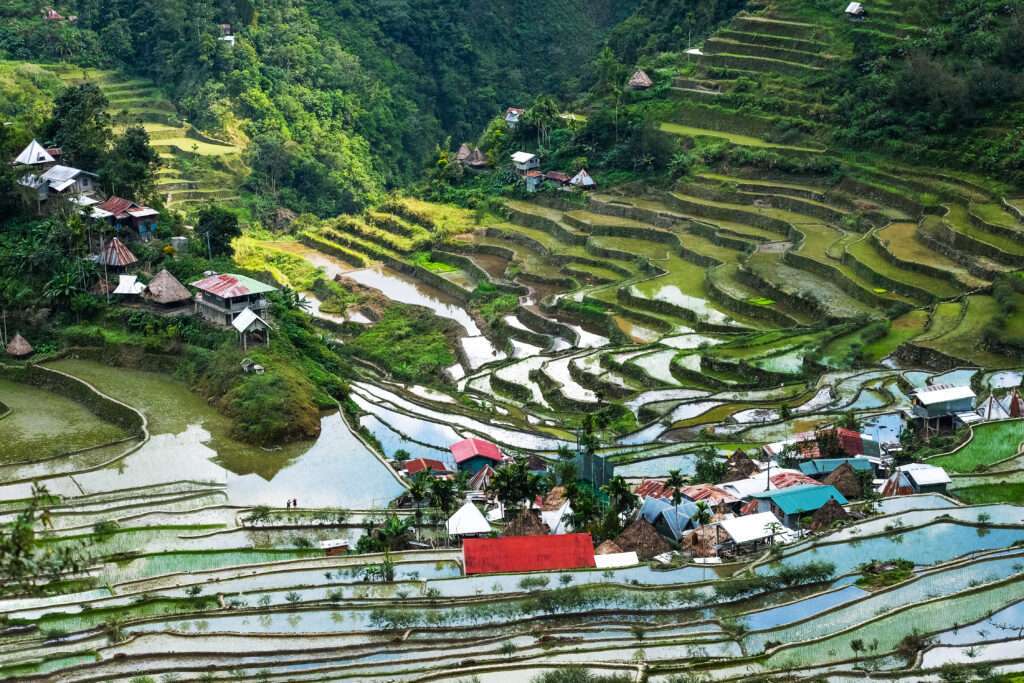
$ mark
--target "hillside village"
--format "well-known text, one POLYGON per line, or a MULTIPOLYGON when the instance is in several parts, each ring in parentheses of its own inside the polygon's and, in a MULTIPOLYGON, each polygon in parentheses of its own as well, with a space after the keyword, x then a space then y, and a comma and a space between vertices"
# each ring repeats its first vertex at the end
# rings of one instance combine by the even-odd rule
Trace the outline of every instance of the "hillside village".
MULTIPOLYGON (((21 681, 176 680, 530 681, 534 683, 847 680, 1019 682, 1024 600, 1024 181, 1012 156, 1022 7, 979 8, 869 2, 710 3, 699 18, 686 2, 597 4, 575 40, 597 31, 581 81, 521 88, 531 63, 507 64, 507 93, 478 78, 461 122, 429 145, 412 182, 392 167, 414 143, 381 135, 401 117, 412 56, 410 16, 438 29, 423 8, 380 8, 368 42, 389 46, 397 61, 385 64, 348 30, 367 18, 316 3, 195 3, 179 44, 159 59, 195 67, 194 81, 155 78, 146 41, 172 41, 143 27, 129 39, 118 30, 140 10, 103 2, 104 22, 88 2, 0 13, 0 91, 19 94, 0 106, 0 151, 0 315, 0 679, 21 681), (116 58, 23 58, 26 37, 105 42, 116 58), (965 32, 975 51, 953 69, 951 39, 965 32), (927 101, 899 114, 905 88, 927 101), (1005 95, 975 93, 981 72, 1005 95)), ((533 10, 556 24, 577 8, 540 2, 533 10)), ((420 113, 440 126, 457 100, 420 113)), ((487 53, 463 54, 475 74, 487 53)))

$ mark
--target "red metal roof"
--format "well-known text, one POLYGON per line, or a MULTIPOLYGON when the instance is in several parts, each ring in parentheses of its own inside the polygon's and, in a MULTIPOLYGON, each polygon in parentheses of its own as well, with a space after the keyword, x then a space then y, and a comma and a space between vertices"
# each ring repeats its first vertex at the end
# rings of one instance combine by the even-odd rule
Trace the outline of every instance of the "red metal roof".
POLYGON ((113 267, 125 267, 136 263, 137 259, 131 251, 115 236, 111 241, 106 244, 100 255, 99 260, 100 265, 105 265, 113 267))
POLYGON ((112 214, 116 218, 123 218, 127 216, 126 212, 130 209, 142 208, 137 204, 130 200, 115 196, 111 196, 97 207, 112 214))
POLYGON ((190 283, 191 285, 202 291, 215 295, 224 299, 229 299, 273 290, 273 288, 248 277, 229 274, 215 274, 198 281, 190 283))
POLYGON ((674 490, 670 487, 667 487, 663 481, 655 480, 645 480, 635 488, 634 493, 642 498, 651 497, 662 499, 670 499, 674 490))
POLYGON ((703 500, 712 505, 726 505, 738 502, 738 499, 727 492, 711 484, 704 483, 685 487, 682 490, 683 495, 687 498, 695 502, 703 500))
POLYGON ((465 574, 506 573, 586 568, 595 566, 593 543, 589 533, 539 536, 514 536, 494 538, 465 539, 463 547, 465 574))
POLYGON ((778 489, 784 489, 796 486, 808 484, 815 485, 822 485, 821 483, 801 473, 795 472, 783 472, 770 477, 771 483, 778 489))
POLYGON ((864 454, 864 449, 862 436, 859 432, 843 428, 836 428, 835 432, 837 436, 841 450, 848 455, 853 456, 864 454))
POLYGON ((434 472, 446 473, 447 469, 443 463, 437 460, 424 458, 417 458, 406 463, 404 468, 409 475, 413 475, 421 471, 428 470, 434 472))
POLYGON ((461 463, 475 456, 481 456, 497 462, 502 462, 502 454, 499 448, 493 443, 477 438, 469 438, 451 445, 450 449, 455 458, 457 464, 461 463))

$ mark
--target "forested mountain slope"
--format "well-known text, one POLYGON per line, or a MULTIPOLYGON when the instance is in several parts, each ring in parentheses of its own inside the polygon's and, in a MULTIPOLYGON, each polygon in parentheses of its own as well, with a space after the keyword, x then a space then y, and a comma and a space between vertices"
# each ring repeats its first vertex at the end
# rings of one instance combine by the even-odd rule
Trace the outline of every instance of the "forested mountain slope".
POLYGON ((43 20, 37 2, 15 2, 0 11, 0 57, 38 62, 66 61, 83 66, 120 68, 150 79, 173 99, 181 114, 202 131, 248 145, 257 189, 276 196, 290 208, 327 214, 356 209, 380 197, 383 188, 415 179, 432 148, 448 134, 460 137, 478 129, 494 112, 541 92, 569 93, 576 90, 607 29, 631 10, 633 2, 550 0, 528 4, 414 0, 343 1, 207 0, 80 0, 56 6, 64 16, 77 15, 77 22, 43 20), (234 47, 220 39, 222 24, 229 24, 237 39, 234 47))

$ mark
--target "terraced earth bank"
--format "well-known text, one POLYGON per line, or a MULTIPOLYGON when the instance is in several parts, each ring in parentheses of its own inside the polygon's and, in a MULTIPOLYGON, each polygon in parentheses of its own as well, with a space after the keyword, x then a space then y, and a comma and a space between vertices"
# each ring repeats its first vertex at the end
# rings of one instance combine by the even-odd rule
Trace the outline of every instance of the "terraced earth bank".
MULTIPOLYGON (((462 576, 460 550, 429 547, 445 535, 437 511, 393 508, 408 485, 396 472, 398 455, 452 461, 448 447, 467 436, 484 437, 511 453, 557 462, 560 448, 574 448, 587 419, 599 416, 595 450, 632 484, 676 470, 691 478, 709 445, 720 457, 853 417, 882 444, 899 444, 912 390, 931 384, 971 384, 983 395, 1021 385, 1023 307, 1006 316, 993 284, 1024 266, 1024 220, 1017 190, 996 179, 918 165, 913 158, 851 153, 831 144, 835 116, 820 84, 821 72, 850 58, 849 42, 858 30, 903 42, 927 29, 893 3, 878 3, 867 23, 851 24, 837 11, 806 13, 784 0, 741 12, 707 41, 659 96, 672 104, 658 129, 691 149, 716 149, 697 169, 671 185, 607 187, 583 196, 550 191, 474 212, 407 198, 361 214, 305 223, 296 235, 258 241, 260 248, 304 261, 337 286, 423 309, 445 322, 454 362, 426 383, 400 381, 378 364, 360 358, 343 407, 323 414, 318 439, 268 452, 232 439, 230 421, 169 376, 104 365, 69 354, 42 364, 125 408, 123 421, 51 391, 0 378, 0 515, 8 523, 26 506, 36 481, 61 499, 48 510, 51 548, 88 546, 88 575, 65 578, 50 595, 0 598, 0 678, 38 681, 185 680, 518 681, 571 665, 632 680, 939 680, 945 670, 1020 676, 1024 590, 1024 484, 1019 420, 981 425, 957 451, 934 458, 953 475, 949 497, 933 494, 882 500, 859 521, 741 561, 518 575, 462 576), (319 541, 344 539, 353 544, 388 514, 412 520, 424 549, 324 557, 319 541), (882 586, 862 579, 861 562, 904 559, 912 566, 882 586)), ((177 117, 152 84, 102 72, 52 67, 63 79, 100 82, 122 123, 143 121, 168 164, 160 184, 171 205, 233 200, 239 148, 201 135, 177 117)), ((300 286, 325 337, 343 346, 379 320, 380 306, 332 306, 323 288, 300 286)))

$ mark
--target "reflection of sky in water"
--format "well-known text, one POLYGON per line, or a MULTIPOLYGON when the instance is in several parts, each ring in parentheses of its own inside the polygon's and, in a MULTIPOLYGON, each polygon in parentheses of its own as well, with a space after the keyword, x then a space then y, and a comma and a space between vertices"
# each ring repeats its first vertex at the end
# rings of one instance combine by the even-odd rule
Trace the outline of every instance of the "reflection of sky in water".
POLYGON ((899 444, 899 439, 904 427, 903 419, 899 413, 888 413, 880 415, 862 419, 862 432, 869 435, 881 444, 895 443, 899 444))
POLYGON ((360 418, 360 424, 374 435, 381 445, 387 457, 392 458, 399 449, 404 450, 414 458, 430 458, 444 462, 450 469, 454 469, 454 461, 450 451, 431 447, 407 439, 390 428, 374 415, 365 415, 360 418))
POLYGON ((798 602, 769 609, 740 618, 749 629, 754 630, 770 628, 802 619, 808 616, 832 607, 859 599, 867 595, 867 592, 854 586, 848 586, 838 590, 809 598, 798 602))
POLYGON ((432 310, 439 316, 456 321, 466 330, 469 336, 479 336, 481 332, 472 318, 464 308, 454 304, 438 291, 414 280, 389 270, 368 268, 347 273, 343 276, 364 285, 381 291, 390 299, 397 302, 423 306, 432 310))
POLYGON ((677 469, 685 476, 691 476, 695 474, 695 465, 696 457, 691 453, 651 459, 628 464, 616 465, 613 474, 627 477, 665 476, 670 470, 677 469))
POLYGON ((961 369, 950 371, 940 375, 936 375, 929 380, 929 384, 936 385, 948 384, 958 386, 970 386, 972 377, 980 371, 976 369, 961 369))
POLYGON ((1021 385, 1024 378, 1024 372, 1017 370, 993 372, 985 378, 986 385, 994 389, 1003 389, 1017 387, 1021 385))
MULTIPOLYGON (((404 490, 390 470, 351 433, 338 412, 321 419, 321 433, 314 445, 280 470, 269 481, 256 474, 236 475, 213 461, 217 453, 208 446, 211 434, 198 425, 191 425, 183 433, 155 435, 137 451, 111 467, 68 477, 59 477, 45 482, 52 492, 67 496, 102 493, 126 488, 152 486, 184 480, 224 484, 229 504, 247 506, 262 505, 281 506, 290 498, 297 498, 301 507, 336 507, 357 508, 384 507, 404 490)), ((0 496, 9 497, 15 487, 0 489, 0 496)))
POLYGON ((446 449, 463 438, 449 426, 407 415, 374 403, 354 393, 350 397, 360 408, 374 415, 391 429, 419 442, 439 448, 446 449))

